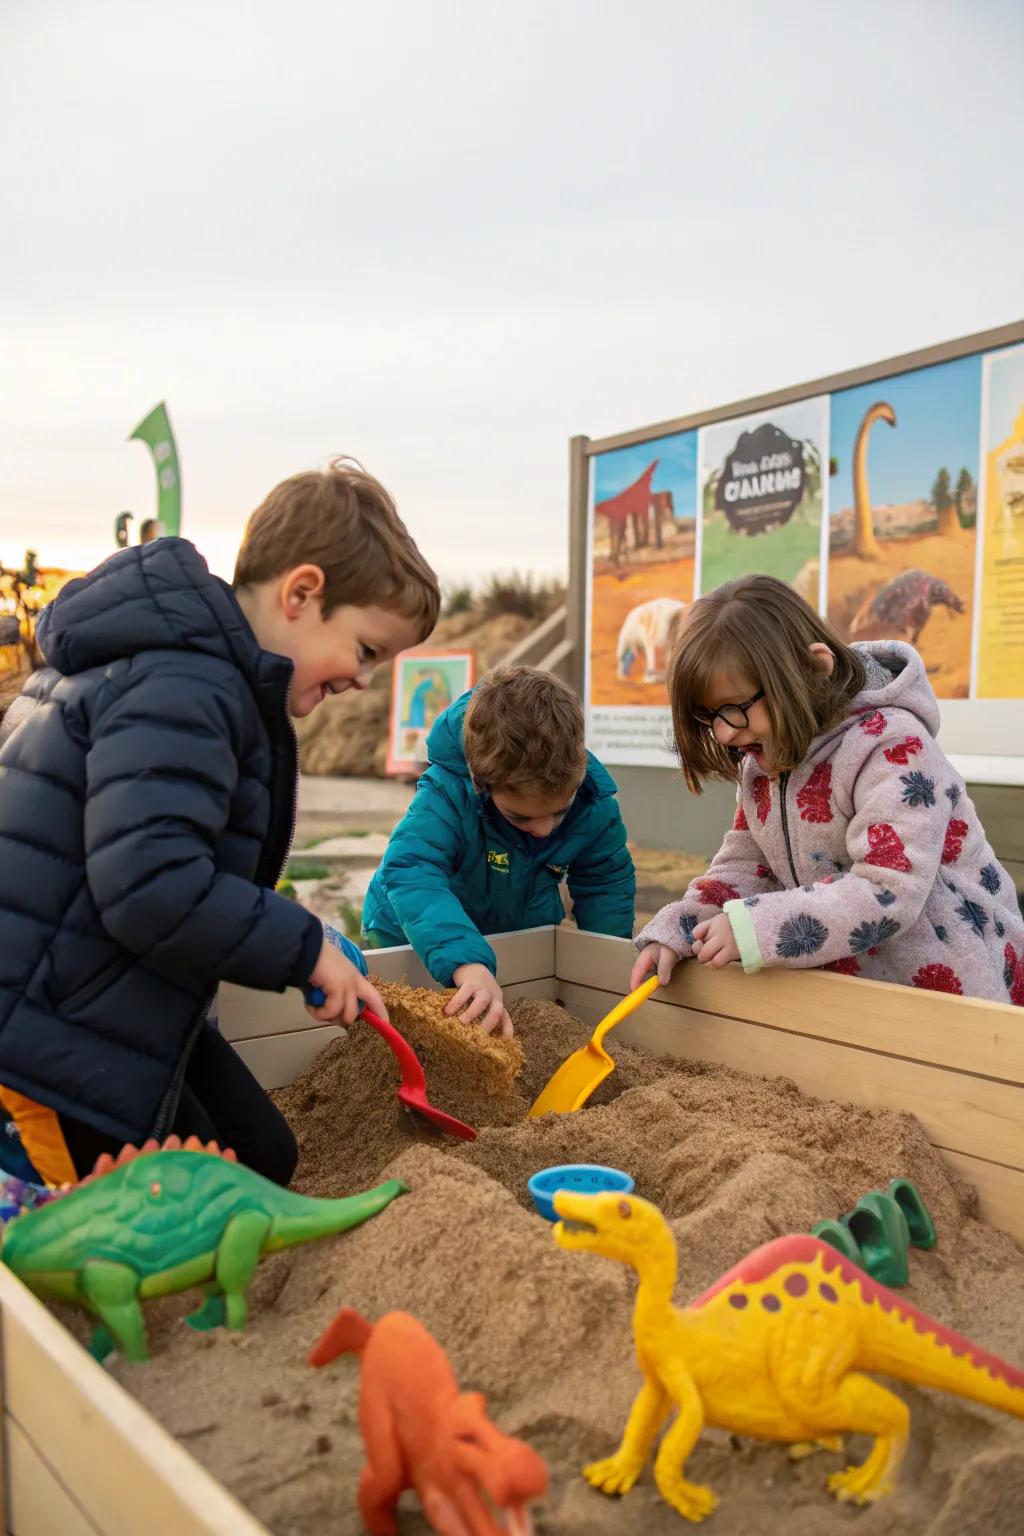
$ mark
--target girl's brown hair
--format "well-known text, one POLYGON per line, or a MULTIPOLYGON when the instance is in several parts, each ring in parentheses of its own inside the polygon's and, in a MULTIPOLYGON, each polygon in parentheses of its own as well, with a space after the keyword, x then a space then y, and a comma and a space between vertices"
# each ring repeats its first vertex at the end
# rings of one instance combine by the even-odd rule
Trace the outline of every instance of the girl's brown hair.
POLYGON ((738 761, 694 715, 706 705, 714 672, 724 669, 753 696, 761 689, 771 721, 771 755, 776 772, 794 771, 804 759, 813 738, 839 722, 848 713, 851 701, 867 682, 863 662, 790 586, 770 576, 754 574, 724 584, 695 602, 680 622, 669 674, 674 740, 685 782, 692 793, 700 794, 704 778, 739 779, 738 761), (809 647, 817 642, 827 645, 836 659, 830 677, 815 667, 809 647))

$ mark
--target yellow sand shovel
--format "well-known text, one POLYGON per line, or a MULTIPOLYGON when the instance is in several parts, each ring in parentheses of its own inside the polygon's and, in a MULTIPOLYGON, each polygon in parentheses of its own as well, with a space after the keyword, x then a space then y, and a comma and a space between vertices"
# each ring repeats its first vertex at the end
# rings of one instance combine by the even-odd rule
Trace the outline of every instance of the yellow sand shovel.
POLYGON ((528 1118, 534 1118, 550 1112, 567 1113, 579 1110, 598 1087, 614 1070, 614 1061, 601 1044, 608 1032, 625 1019, 657 989, 658 975, 654 973, 639 987, 616 1005, 598 1024, 590 1040, 566 1059, 552 1076, 528 1111, 528 1118))

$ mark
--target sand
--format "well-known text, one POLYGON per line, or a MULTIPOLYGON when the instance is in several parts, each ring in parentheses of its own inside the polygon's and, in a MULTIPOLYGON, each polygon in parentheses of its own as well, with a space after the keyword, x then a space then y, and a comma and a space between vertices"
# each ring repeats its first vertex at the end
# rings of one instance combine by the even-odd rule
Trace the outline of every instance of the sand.
MULTIPOLYGON (((488 1043, 483 1089, 474 1081, 471 1046, 438 1045, 437 1015, 423 1020, 419 995, 384 987, 394 1018, 419 1040, 432 1100, 481 1129, 474 1144, 418 1138, 394 1105, 394 1065, 377 1035, 357 1027, 277 1097, 298 1132, 302 1157, 296 1184, 316 1194, 344 1194, 399 1175, 413 1191, 353 1232, 263 1261, 251 1291, 251 1318, 244 1334, 194 1334, 179 1322, 193 1298, 146 1305, 153 1361, 141 1367, 115 1362, 113 1372, 278 1536, 355 1536, 361 1529, 353 1498, 363 1453, 355 1421, 359 1369, 351 1358, 314 1372, 304 1355, 340 1305, 354 1305, 372 1318, 394 1307, 413 1311, 447 1348, 463 1387, 485 1390, 492 1415, 505 1430, 528 1439, 549 1461, 552 1491, 538 1513, 538 1536, 608 1536, 621 1532, 679 1536, 691 1528, 658 1499, 649 1469, 624 1502, 605 1499, 579 1477, 581 1463, 614 1450, 639 1381, 629 1329, 632 1273, 598 1256, 563 1254, 529 1203, 525 1179, 539 1167, 566 1160, 604 1161, 628 1169, 671 1219, 680 1250, 679 1302, 694 1296, 754 1245, 850 1207, 859 1195, 901 1173, 915 1180, 930 1205, 941 1237, 936 1252, 913 1253, 907 1299, 1011 1361, 1024 1359, 1024 1256, 1008 1237, 979 1222, 974 1194, 943 1161, 913 1117, 815 1101, 781 1078, 770 1081, 716 1067, 655 1061, 612 1041, 618 1067, 583 1113, 524 1123, 525 1110, 556 1064, 589 1033, 552 1003, 514 1002, 515 1048, 488 1043), (526 1058, 517 1081, 507 1076, 520 1045, 526 1058)), ((1024 1508, 1024 1424, 941 1395, 900 1388, 912 1407, 912 1436, 898 1490, 874 1509, 837 1507, 823 1485, 840 1458, 824 1453, 792 1465, 783 1449, 707 1431, 690 1461, 690 1475, 715 1487, 722 1504, 705 1528, 715 1536, 1019 1536, 1024 1508)), ((402 1509, 402 1536, 428 1530, 416 1508, 402 1509)), ((854 1440, 848 1450, 860 1461, 868 1442, 854 1440)))

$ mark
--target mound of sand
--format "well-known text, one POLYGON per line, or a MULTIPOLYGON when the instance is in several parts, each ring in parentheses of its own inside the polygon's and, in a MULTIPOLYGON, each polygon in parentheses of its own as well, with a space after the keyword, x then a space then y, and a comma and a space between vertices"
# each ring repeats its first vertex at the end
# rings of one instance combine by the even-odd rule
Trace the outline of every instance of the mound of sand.
MULTIPOLYGON (((524 1112, 556 1065, 590 1033, 551 1002, 523 1001, 511 1005, 526 1064, 508 1092, 479 1091, 456 1042, 436 1045, 444 1024, 420 1019, 431 1100, 481 1128, 474 1144, 416 1138, 394 1106, 395 1068, 381 1039, 358 1026, 278 1096, 301 1141, 300 1187, 317 1194, 345 1194, 397 1175, 413 1190, 360 1229, 263 1262, 251 1291, 251 1320, 244 1334, 194 1334, 179 1323, 193 1298, 146 1305, 154 1360, 142 1367, 114 1366, 121 1379, 278 1536, 355 1536, 361 1529, 353 1498, 363 1455, 355 1420, 359 1370, 350 1358, 314 1372, 304 1356, 339 1306, 353 1305, 372 1318, 394 1307, 413 1311, 447 1348, 463 1387, 483 1390, 501 1427, 527 1439, 549 1460, 552 1488, 538 1519, 538 1536, 680 1536, 691 1528, 659 1500, 649 1470, 624 1502, 604 1499, 581 1480, 580 1465, 615 1448, 639 1380, 629 1328, 633 1275, 601 1257, 563 1253, 529 1203, 525 1180, 535 1169, 566 1160, 606 1162, 632 1171, 640 1193, 658 1202, 671 1221, 680 1249, 679 1302, 696 1295, 753 1246, 850 1207, 861 1194, 900 1173, 913 1179, 929 1203, 941 1237, 937 1251, 913 1254, 908 1299, 986 1348, 1016 1361, 1024 1355, 1024 1256, 1008 1237, 979 1222, 974 1195, 945 1164, 913 1118, 809 1099, 784 1079, 769 1081, 715 1067, 655 1060, 617 1044, 617 1069, 582 1113, 525 1123, 524 1112)), ((690 1462, 690 1474, 722 1496, 708 1536, 965 1536, 1017 1536, 1024 1502, 1024 1424, 941 1395, 900 1388, 912 1406, 912 1439, 897 1492, 873 1509, 835 1506, 823 1485, 840 1460, 826 1453, 792 1465, 783 1448, 706 1432, 690 1462)), ((403 1536, 421 1536, 428 1528, 414 1507, 399 1522, 403 1536)), ((406 994, 405 1027, 422 1008, 406 994)), ((868 1442, 853 1440, 847 1450, 860 1461, 868 1442)))
MULTIPOLYGON (((325 702, 306 720, 297 722, 301 771, 308 774, 382 775, 385 769, 392 676, 391 666, 381 667, 375 672, 369 687, 362 691, 351 690, 325 702)), ((431 646, 475 651, 478 677, 498 663, 539 622, 508 613, 485 621, 478 612, 472 611, 441 620, 430 639, 431 646)))

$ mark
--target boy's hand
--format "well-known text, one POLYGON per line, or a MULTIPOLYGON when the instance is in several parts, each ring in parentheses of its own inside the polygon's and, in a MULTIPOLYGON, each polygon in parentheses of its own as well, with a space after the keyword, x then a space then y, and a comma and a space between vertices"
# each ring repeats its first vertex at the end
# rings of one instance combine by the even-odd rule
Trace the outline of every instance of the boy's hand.
POLYGON ((320 988, 325 994, 323 1005, 315 1008, 307 1004, 307 1012, 320 1022, 332 1022, 337 1020, 347 1025, 354 1023, 363 1004, 385 1021, 389 1022, 385 1006, 377 990, 333 944, 325 939, 315 968, 309 979, 311 985, 320 988))
POLYGON ((469 963, 457 967, 453 972, 453 979, 458 989, 444 1010, 448 1016, 459 1014, 466 1023, 475 1021, 488 1033, 498 1029, 502 1036, 510 1037, 514 1034, 511 1020, 503 1001, 502 991, 491 971, 483 964, 469 963))
POLYGON ((668 946, 655 943, 647 944, 640 952, 632 969, 629 985, 630 992, 635 991, 651 973, 657 971, 660 986, 668 985, 673 971, 681 957, 668 946))
POLYGON ((693 931, 693 952, 700 963, 720 967, 741 959, 729 918, 725 913, 719 913, 710 919, 698 924, 693 931))

